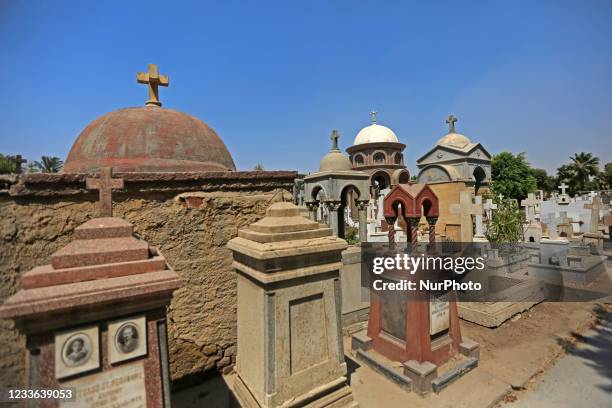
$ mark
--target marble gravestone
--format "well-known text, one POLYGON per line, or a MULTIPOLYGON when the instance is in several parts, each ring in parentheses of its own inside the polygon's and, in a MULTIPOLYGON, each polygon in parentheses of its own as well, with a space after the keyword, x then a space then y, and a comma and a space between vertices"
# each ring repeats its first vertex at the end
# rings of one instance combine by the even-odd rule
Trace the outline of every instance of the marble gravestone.
POLYGON ((26 336, 26 384, 28 388, 74 388, 76 395, 76 401, 46 400, 37 405, 43 407, 170 407, 170 397, 166 321, 166 308, 170 303, 173 291, 180 287, 178 275, 170 268, 162 254, 142 240, 133 237, 133 225, 120 218, 106 217, 93 219, 75 229, 75 240, 51 255, 51 264, 37 267, 21 276, 21 290, 7 300, 0 309, 0 318, 14 320, 17 328, 26 336))
POLYGON ((341 303, 341 288, 339 271, 342 267, 342 251, 347 248, 347 242, 332 235, 332 230, 300 215, 297 207, 290 203, 280 202, 269 207, 265 218, 238 232, 238 236, 227 244, 233 252, 234 265, 237 275, 237 356, 235 370, 237 374, 233 387, 235 397, 242 407, 356 407, 351 388, 346 383, 347 368, 344 357, 340 323, 341 303))

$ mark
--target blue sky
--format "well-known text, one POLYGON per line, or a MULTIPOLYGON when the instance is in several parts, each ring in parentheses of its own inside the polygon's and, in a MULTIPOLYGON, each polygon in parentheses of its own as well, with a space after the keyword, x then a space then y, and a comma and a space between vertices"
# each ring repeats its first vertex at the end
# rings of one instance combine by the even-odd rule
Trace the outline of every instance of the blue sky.
POLYGON ((161 73, 170 75, 170 87, 159 90, 163 106, 193 114, 212 126, 222 136, 239 169, 246 170, 261 162, 267 169, 317 170, 320 158, 329 150, 331 129, 338 128, 341 148, 349 146, 359 129, 369 123, 369 110, 379 110, 379 122, 392 128, 406 147, 406 162, 413 172, 415 160, 432 147, 447 129, 444 120, 450 112, 459 117, 458 130, 486 147, 492 153, 525 151, 532 165, 554 170, 576 151, 594 152, 604 163, 612 159, 612 1, 461 1, 449 2, 331 1, 113 2, 0 0, 0 119, 0 153, 21 154, 30 159, 46 154, 65 158, 75 138, 90 121, 111 110, 143 104, 147 96, 146 86, 136 84, 135 73, 146 69, 148 63, 158 63, 161 73))

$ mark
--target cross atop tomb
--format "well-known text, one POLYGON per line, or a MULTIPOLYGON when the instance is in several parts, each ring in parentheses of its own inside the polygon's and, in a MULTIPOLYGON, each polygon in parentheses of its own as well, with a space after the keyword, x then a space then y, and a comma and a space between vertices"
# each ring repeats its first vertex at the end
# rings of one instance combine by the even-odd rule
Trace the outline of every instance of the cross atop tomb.
POLYGON ((454 133, 456 132, 455 127, 455 123, 459 120, 452 114, 451 113, 445 122, 449 125, 449 133, 454 133))
POLYGON ((86 188, 99 190, 99 199, 100 217, 112 217, 112 189, 117 189, 124 188, 124 180, 120 178, 116 179, 112 178, 112 167, 102 167, 100 170, 100 174, 99 178, 86 178, 86 188))
POLYGON ((159 101, 158 86, 169 86, 169 77, 166 75, 160 75, 158 72, 158 68, 156 64, 148 64, 148 72, 137 72, 137 83, 148 84, 149 94, 149 99, 146 103, 147 106, 160 106, 163 104, 159 101))
POLYGON ((376 124, 377 122, 377 111, 374 110, 370 112, 371 118, 371 122, 372 124, 376 124))
POLYGON ((565 191, 569 186, 565 184, 565 182, 562 183, 562 184, 558 186, 558 189, 561 189, 563 195, 567 194, 566 193, 566 191, 565 191))
POLYGON ((22 155, 16 155, 15 158, 15 173, 19 174, 22 173, 22 164, 27 162, 27 160, 22 158, 22 155))
POLYGON ((538 203, 538 201, 536 198, 534 193, 528 193, 528 194, 527 198, 521 201, 521 207, 525 207, 526 213, 526 218, 529 223, 533 222, 535 218, 535 208, 538 203))
POLYGON ((335 128, 332 132, 330 139, 332 140, 332 150, 336 151, 339 150, 338 145, 339 134, 337 130, 335 128))

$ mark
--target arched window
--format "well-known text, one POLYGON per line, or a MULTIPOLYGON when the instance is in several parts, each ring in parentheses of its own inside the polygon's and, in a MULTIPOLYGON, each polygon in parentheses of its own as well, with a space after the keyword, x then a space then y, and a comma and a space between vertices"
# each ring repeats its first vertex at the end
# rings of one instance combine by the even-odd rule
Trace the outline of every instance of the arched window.
POLYGON ((364 159, 363 155, 359 154, 358 154, 354 156, 354 164, 357 165, 363 165, 364 163, 364 159))
POLYGON ((377 163, 384 163, 385 161, 385 154, 381 152, 376 152, 373 157, 374 162, 377 163))
POLYGON ((394 157, 394 160, 395 164, 401 165, 403 160, 403 155, 400 153, 396 153, 394 157))

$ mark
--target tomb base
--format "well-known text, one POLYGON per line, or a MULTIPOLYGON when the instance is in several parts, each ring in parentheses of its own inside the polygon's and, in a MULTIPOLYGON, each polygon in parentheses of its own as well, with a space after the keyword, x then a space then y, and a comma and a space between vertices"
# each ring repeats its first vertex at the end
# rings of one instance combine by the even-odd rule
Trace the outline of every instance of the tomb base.
POLYGON ((480 355, 479 344, 465 337, 459 346, 459 354, 440 366, 428 361, 420 362, 413 360, 401 362, 389 359, 372 349, 372 339, 367 336, 367 332, 363 331, 353 335, 351 345, 353 355, 361 362, 388 379, 405 390, 414 392, 422 396, 430 392, 438 393, 450 384, 477 366, 480 355))
MULTIPOLYGON (((308 408, 359 408, 358 403, 354 400, 351 388, 345 384, 346 379, 343 377, 319 387, 301 396, 297 397, 282 406, 289 408, 293 407, 308 408)), ((238 374, 233 383, 233 395, 241 408, 262 408, 276 405, 271 404, 261 405, 250 392, 248 387, 238 374)), ((270 401, 272 396, 269 396, 270 401)))

